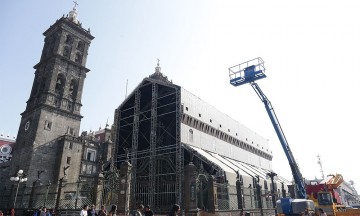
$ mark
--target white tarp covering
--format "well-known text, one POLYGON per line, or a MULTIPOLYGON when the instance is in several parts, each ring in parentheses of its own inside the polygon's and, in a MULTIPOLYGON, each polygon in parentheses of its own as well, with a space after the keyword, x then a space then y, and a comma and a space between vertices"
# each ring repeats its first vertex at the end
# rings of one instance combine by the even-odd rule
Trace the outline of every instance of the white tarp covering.
MULTIPOLYGON (((191 148, 204 157, 208 160, 220 167, 225 173, 228 181, 230 185, 235 185, 237 176, 236 171, 238 171, 240 176, 247 177, 254 177, 258 176, 264 180, 269 180, 267 175, 270 171, 265 169, 248 164, 225 157, 213 152, 209 152, 197 147, 190 145, 185 145, 191 148)), ((274 181, 279 183, 283 182, 286 185, 292 184, 287 180, 281 176, 277 176, 274 181)))

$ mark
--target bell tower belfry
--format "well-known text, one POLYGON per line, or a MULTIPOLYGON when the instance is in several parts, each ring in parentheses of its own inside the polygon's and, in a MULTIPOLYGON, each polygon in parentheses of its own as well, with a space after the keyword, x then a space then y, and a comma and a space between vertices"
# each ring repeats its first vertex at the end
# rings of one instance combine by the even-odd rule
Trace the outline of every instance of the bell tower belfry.
POLYGON ((43 33, 45 37, 44 44, 40 60, 34 67, 35 71, 35 75, 32 88, 25 111, 21 115, 21 120, 15 147, 16 153, 12 159, 10 174, 18 169, 22 169, 30 175, 35 175, 37 168, 32 167, 33 153, 36 149, 41 147, 63 135, 78 136, 80 128, 81 116, 80 111, 82 106, 81 101, 84 82, 86 75, 90 70, 86 68, 86 63, 89 47, 91 42, 94 37, 90 34, 90 30, 83 29, 81 24, 77 18, 76 2, 74 8, 70 11, 68 15, 60 18, 43 33))

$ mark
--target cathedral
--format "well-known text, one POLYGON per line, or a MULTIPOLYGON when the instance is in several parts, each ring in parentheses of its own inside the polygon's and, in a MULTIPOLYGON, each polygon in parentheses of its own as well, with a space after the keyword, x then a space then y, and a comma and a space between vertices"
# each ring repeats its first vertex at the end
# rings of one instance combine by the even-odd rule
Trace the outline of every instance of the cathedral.
POLYGON ((152 74, 141 81, 138 85, 115 110, 114 123, 97 132, 87 133, 80 131, 81 115, 81 101, 86 74, 91 71, 85 66, 91 42, 94 38, 88 30, 84 29, 77 18, 77 11, 75 6, 67 15, 60 18, 44 32, 44 44, 39 63, 34 66, 35 74, 32 89, 20 122, 18 134, 13 149, 11 160, 4 160, 0 165, 0 181, 5 182, 0 203, 0 208, 12 205, 16 208, 34 208, 44 204, 49 208, 60 209, 78 209, 85 204, 106 205, 117 204, 119 212, 128 214, 140 204, 152 206, 153 210, 159 213, 166 213, 170 206, 176 203, 181 205, 188 216, 200 210, 210 212, 245 209, 271 208, 274 204, 270 198, 286 196, 290 182, 279 176, 275 179, 271 164, 273 155, 267 140, 178 85, 174 84, 162 73, 159 62, 152 74), (8 180, 19 175, 19 170, 23 170, 20 177, 24 182, 8 180))

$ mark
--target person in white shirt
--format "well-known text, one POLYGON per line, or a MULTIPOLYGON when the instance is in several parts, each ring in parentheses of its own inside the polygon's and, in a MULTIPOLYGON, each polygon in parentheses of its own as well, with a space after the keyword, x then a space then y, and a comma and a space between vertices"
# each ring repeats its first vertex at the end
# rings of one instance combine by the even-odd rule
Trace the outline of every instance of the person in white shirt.
POLYGON ((83 208, 80 213, 80 216, 88 216, 87 212, 88 208, 88 205, 84 205, 83 208))

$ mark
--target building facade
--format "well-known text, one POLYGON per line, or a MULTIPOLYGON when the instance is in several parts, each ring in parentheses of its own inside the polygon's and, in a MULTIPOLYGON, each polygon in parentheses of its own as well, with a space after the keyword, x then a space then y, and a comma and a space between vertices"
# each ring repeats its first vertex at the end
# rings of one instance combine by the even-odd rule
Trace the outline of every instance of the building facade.
MULTIPOLYGON (((157 212, 165 212, 172 204, 177 203, 185 207, 186 212, 197 208, 211 211, 250 208, 255 207, 251 204, 256 202, 253 197, 256 186, 270 192, 270 179, 272 154, 267 140, 181 87, 172 83, 161 72, 159 64, 155 69, 155 73, 144 79, 115 111, 114 128, 116 160, 119 166, 129 161, 131 165, 130 206, 134 208, 141 203, 156 207, 157 212), (244 193, 244 187, 249 192, 244 193)), ((274 188, 279 194, 287 192, 288 181, 280 177, 273 180, 274 188)))
POLYGON ((86 66, 87 57, 91 41, 94 39, 89 30, 84 29, 77 18, 76 5, 67 15, 60 18, 44 32, 44 45, 39 63, 34 66, 35 74, 32 88, 25 111, 21 115, 21 119, 18 134, 13 149, 11 161, 4 159, 4 155, 9 149, 9 144, 2 144, 0 175, 4 193, 0 200, 0 207, 8 207, 11 201, 15 207, 27 206, 32 208, 43 205, 46 189, 47 208, 68 208, 72 200, 82 197, 83 201, 79 201, 77 205, 94 203, 94 194, 92 190, 103 167, 111 157, 113 148, 111 130, 108 125, 96 133, 83 133, 80 137, 81 109, 81 101, 86 74, 90 71, 86 66), (20 182, 24 187, 19 188, 19 182, 9 181, 10 177, 14 177, 22 169, 27 182, 20 182), (14 192, 22 194, 22 200, 18 199, 14 192))

